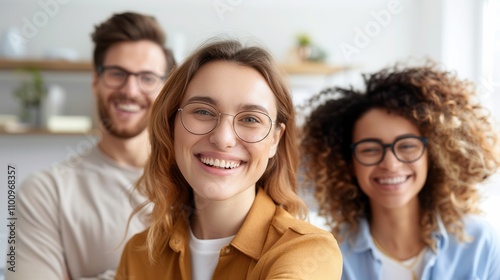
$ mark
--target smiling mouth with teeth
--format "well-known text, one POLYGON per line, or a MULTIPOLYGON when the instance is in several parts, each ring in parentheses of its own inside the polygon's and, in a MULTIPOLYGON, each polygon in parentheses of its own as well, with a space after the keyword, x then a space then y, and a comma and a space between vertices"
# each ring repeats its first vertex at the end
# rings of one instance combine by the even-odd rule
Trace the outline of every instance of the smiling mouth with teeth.
POLYGON ((405 176, 398 176, 400 177, 382 178, 377 179, 378 183, 383 184, 390 185, 395 184, 399 184, 404 183, 407 179, 407 177, 405 176))
POLYGON ((206 165, 218 168, 229 169, 233 169, 239 167, 240 163, 241 162, 237 162, 222 160, 210 158, 200 158, 200 161, 206 165))
POLYGON ((130 112, 137 112, 141 110, 141 108, 138 104, 132 103, 119 103, 115 106, 121 110, 123 111, 130 112))

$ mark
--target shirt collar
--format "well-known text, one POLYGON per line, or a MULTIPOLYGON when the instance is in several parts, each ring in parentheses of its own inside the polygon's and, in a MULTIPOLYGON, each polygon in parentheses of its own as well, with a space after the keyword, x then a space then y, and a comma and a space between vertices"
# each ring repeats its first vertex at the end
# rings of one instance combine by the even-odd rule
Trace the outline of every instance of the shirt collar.
POLYGON ((348 236, 346 241, 352 246, 353 253, 354 252, 358 252, 358 253, 366 251, 371 249, 375 247, 374 246, 372 238, 370 233, 369 224, 366 218, 361 218, 359 221, 358 229, 359 229, 354 238, 352 239, 351 240, 348 236))
MULTIPOLYGON (((258 188, 256 197, 248 214, 242 226, 231 243, 231 245, 243 253, 256 260, 260 258, 266 240, 267 232, 268 232, 276 210, 276 205, 274 202, 266 193, 262 188, 258 188)), ((170 238, 168 239, 168 243, 172 250, 178 252, 188 247, 189 242, 189 223, 187 219, 181 217, 175 222, 170 238)))
POLYGON ((443 250, 448 246, 449 242, 449 236, 444 224, 440 216, 441 215, 437 215, 438 229, 434 232, 432 233, 432 237, 434 238, 436 242, 436 246, 437 250, 443 250))
MULTIPOLYGON (((372 238, 370 232, 369 224, 366 218, 361 218, 359 224, 359 229, 354 238, 351 241, 348 236, 347 241, 352 248, 353 252, 363 252, 369 250, 376 252, 376 250, 373 250, 375 246, 372 238)), ((442 250, 448 246, 449 240, 449 236, 443 223, 441 217, 437 215, 438 228, 432 233, 432 237, 435 239, 437 248, 438 250, 442 250)))

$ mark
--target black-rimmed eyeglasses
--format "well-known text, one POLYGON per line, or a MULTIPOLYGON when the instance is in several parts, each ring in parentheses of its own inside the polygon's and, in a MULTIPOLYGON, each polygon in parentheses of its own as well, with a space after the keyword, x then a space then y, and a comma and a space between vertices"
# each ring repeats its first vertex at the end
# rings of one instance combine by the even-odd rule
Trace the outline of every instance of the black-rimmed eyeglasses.
POLYGON ((372 139, 365 139, 355 143, 351 144, 351 150, 356 160, 360 163, 367 166, 376 165, 383 161, 386 153, 386 149, 390 148, 394 155, 400 162, 407 163, 411 163, 416 161, 421 158, 425 150, 427 142, 427 137, 410 135, 406 136, 398 137, 393 143, 387 144, 382 143, 380 140, 372 139))
POLYGON ((256 143, 265 139, 269 134, 272 127, 275 123, 270 116, 263 112, 255 111, 241 111, 234 115, 219 112, 214 106, 201 102, 193 102, 187 104, 180 108, 178 110, 183 127, 189 132, 196 135, 204 135, 209 133, 215 129, 220 122, 221 116, 224 115, 232 116, 233 118, 232 126, 235 133, 240 140, 250 143, 256 143))
POLYGON ((136 72, 131 72, 122 68, 118 66, 97 66, 97 71, 101 76, 103 78, 103 82, 106 87, 113 89, 118 89, 122 87, 127 81, 130 75, 136 76, 138 84, 140 89, 146 93, 150 93, 154 92, 159 89, 160 86, 166 77, 148 71, 136 72))

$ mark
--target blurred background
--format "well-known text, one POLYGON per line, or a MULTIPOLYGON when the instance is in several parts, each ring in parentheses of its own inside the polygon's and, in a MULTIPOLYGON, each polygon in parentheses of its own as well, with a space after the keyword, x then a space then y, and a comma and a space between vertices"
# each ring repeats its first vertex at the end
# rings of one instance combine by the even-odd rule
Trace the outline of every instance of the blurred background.
MULTIPOLYGON (((168 34, 167 45, 173 49, 178 61, 182 61, 196 46, 207 38, 221 34, 257 43, 269 49, 281 64, 288 75, 296 106, 326 86, 360 85, 362 73, 370 73, 398 62, 420 64, 430 58, 462 77, 475 82, 480 93, 481 102, 491 109, 495 118, 500 121, 500 0, 311 0, 307 1, 273 0, 174 0, 166 1, 28 0, 1 0, 0 6, 0 224, 7 224, 7 165, 14 165, 17 171, 17 185, 32 172, 51 166, 62 160, 77 159, 78 155, 86 152, 96 140, 91 81, 91 66, 92 44, 90 35, 95 25, 108 18, 111 14, 126 11, 137 11, 155 16, 168 34), (24 93, 37 94, 36 88, 42 85, 45 94, 36 108, 27 106, 24 93)), ((500 210, 500 176, 496 176, 483 187, 487 198, 483 203, 486 214, 500 231, 500 223, 491 216, 500 210)), ((0 226, 0 268, 5 266, 6 226, 0 226)))

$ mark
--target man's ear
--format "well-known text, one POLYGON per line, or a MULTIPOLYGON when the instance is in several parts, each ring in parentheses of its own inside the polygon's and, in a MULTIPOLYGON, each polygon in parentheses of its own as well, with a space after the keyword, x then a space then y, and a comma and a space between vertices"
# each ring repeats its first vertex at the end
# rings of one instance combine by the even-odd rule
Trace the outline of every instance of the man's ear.
POLYGON ((279 123, 279 128, 273 130, 271 133, 270 137, 272 137, 272 145, 269 151, 269 158, 271 158, 276 154, 279 143, 280 140, 286 128, 285 124, 281 123, 279 123))

